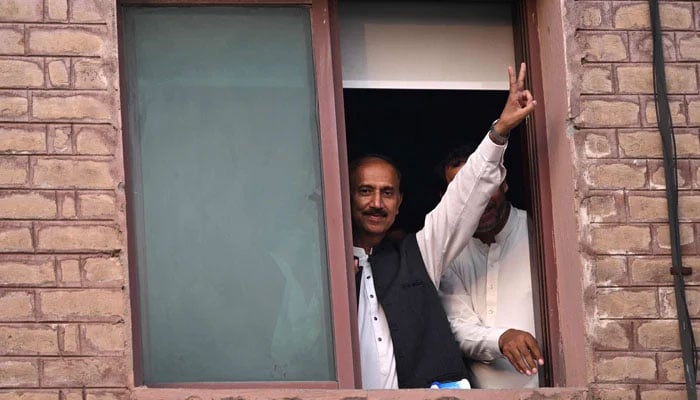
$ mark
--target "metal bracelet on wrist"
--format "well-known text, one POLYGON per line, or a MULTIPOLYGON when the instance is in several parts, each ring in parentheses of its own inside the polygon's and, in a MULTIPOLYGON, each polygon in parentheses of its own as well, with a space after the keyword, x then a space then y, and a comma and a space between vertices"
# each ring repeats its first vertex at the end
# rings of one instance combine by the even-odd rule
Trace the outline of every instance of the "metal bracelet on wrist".
POLYGON ((498 139, 496 141, 505 143, 506 141, 507 143, 510 133, 510 131, 507 132, 503 134, 497 131, 495 127, 496 124, 498 123, 499 119, 496 119, 491 125, 489 131, 490 134, 494 135, 494 139, 498 139))

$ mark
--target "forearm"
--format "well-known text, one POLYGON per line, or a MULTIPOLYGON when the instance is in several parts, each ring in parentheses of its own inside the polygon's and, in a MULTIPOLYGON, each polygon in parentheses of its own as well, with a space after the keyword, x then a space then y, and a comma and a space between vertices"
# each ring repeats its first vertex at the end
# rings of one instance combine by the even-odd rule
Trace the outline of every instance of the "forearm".
POLYGON ((472 308, 471 298, 457 282, 454 275, 448 272, 445 279, 452 280, 441 288, 441 298, 453 332, 462 351, 468 358, 484 361, 490 361, 502 356, 498 342, 500 337, 508 328, 490 327, 482 324, 480 318, 472 308))
POLYGON ((440 277, 446 267, 462 250, 475 232, 479 220, 491 196, 497 189, 505 177, 505 169, 502 162, 506 145, 499 145, 493 142, 487 135, 448 187, 445 194, 438 205, 426 216, 424 228, 417 233, 418 244, 427 270, 437 287, 440 277))

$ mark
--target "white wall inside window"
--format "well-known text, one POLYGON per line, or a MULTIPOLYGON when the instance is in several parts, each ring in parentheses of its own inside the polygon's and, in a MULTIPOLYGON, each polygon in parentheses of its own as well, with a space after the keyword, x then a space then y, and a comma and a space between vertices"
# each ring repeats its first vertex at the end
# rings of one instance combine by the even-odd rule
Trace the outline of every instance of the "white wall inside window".
POLYGON ((489 90, 508 90, 507 66, 514 63, 512 4, 497 2, 479 3, 448 1, 409 1, 405 2, 368 0, 340 0, 340 19, 343 83, 344 88, 444 89, 489 90))

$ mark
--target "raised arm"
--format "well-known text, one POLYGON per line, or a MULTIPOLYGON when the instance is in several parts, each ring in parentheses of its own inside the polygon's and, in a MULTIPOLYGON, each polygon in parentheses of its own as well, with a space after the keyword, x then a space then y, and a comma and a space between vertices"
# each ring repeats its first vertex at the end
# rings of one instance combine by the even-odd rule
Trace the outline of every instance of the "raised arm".
POLYGON ((535 107, 536 103, 529 91, 524 88, 526 66, 522 63, 517 80, 512 67, 508 67, 510 87, 509 95, 500 117, 465 165, 450 184, 439 204, 426 216, 424 228, 417 233, 418 244, 428 273, 436 286, 446 266, 459 254, 475 231, 479 220, 491 196, 497 189, 505 177, 505 169, 502 163, 508 135, 535 107))

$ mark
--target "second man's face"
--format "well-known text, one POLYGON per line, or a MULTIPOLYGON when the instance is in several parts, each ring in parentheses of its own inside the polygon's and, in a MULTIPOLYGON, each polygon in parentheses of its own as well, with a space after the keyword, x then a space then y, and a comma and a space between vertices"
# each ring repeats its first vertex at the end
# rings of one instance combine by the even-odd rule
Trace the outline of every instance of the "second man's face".
MULTIPOLYGON (((505 214, 505 210, 508 205, 505 195, 508 188, 507 184, 504 181, 496 192, 491 197, 488 204, 481 217, 476 232, 487 232, 496 228, 502 221, 505 214)), ((449 184, 465 164, 465 162, 456 166, 448 167, 445 168, 445 178, 449 184)))
POLYGON ((351 179, 351 201, 353 226, 355 237, 370 236, 377 237, 385 235, 394 222, 400 206, 402 198, 399 188, 399 179, 393 166, 381 159, 368 159, 357 167, 351 179))

